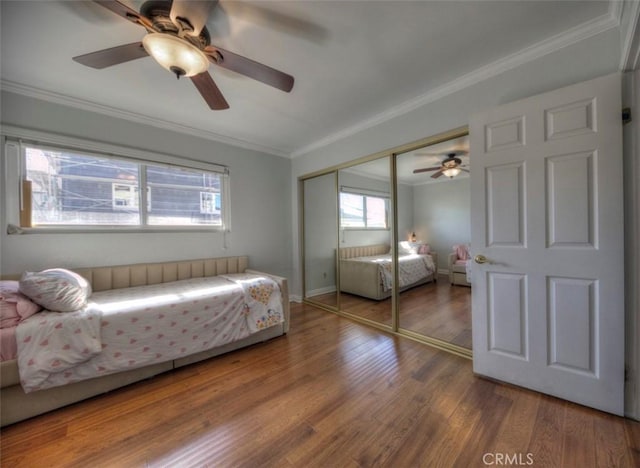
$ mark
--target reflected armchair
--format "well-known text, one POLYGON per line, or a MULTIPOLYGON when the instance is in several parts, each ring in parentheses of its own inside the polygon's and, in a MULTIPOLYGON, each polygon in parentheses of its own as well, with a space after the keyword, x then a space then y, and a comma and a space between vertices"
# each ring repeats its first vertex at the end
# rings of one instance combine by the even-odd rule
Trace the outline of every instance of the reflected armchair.
POLYGON ((469 246, 464 244, 453 245, 453 252, 449 254, 448 259, 449 280, 451 285, 472 286, 467 280, 467 264, 470 260, 469 250, 469 246))

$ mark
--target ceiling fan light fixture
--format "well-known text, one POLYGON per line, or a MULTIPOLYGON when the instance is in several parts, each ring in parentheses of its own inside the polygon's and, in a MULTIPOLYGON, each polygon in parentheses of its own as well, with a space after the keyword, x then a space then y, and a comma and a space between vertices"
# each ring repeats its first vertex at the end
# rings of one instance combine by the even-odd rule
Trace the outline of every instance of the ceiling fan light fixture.
POLYGON ((179 77, 184 76, 189 77, 197 75, 207 70, 209 66, 209 61, 206 55, 202 51, 192 44, 185 40, 170 34, 162 33, 150 33, 145 36, 142 41, 145 50, 164 68, 179 77))
POLYGON ((459 168, 455 167, 451 168, 448 168, 443 171, 443 174, 448 177, 451 178, 455 177, 456 176, 461 172, 459 168))

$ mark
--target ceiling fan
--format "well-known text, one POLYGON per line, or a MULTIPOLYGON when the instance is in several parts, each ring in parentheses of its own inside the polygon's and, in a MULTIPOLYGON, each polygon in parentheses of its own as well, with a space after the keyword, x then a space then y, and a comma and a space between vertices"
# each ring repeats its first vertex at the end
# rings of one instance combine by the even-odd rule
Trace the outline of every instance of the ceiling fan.
POLYGON ((446 156, 442 161, 440 166, 416 169, 413 172, 414 174, 432 171, 437 171, 430 177, 436 179, 443 175, 452 178, 459 174, 462 171, 469 173, 469 170, 462 167, 462 160, 457 156, 466 155, 468 152, 464 150, 457 150, 455 151, 451 151, 444 154, 420 153, 415 155, 446 156))
POLYGON ((93 68, 101 69, 151 55, 161 66, 175 74, 177 78, 188 76, 212 110, 228 109, 229 105, 208 72, 208 68, 211 63, 246 76, 286 92, 291 92, 295 79, 290 75, 221 48, 210 43, 210 35, 205 25, 213 8, 219 0, 149 0, 142 4, 139 13, 118 0, 94 0, 94 2, 125 19, 145 28, 147 33, 140 42, 136 42, 73 57, 74 61, 93 68))

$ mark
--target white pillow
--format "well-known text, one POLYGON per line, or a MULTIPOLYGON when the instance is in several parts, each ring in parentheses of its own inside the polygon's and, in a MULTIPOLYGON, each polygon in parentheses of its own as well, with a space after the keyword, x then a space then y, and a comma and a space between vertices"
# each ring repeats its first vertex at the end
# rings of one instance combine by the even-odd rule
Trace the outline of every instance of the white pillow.
POLYGON ((47 310, 59 312, 65 312, 78 310, 85 306, 92 291, 90 285, 86 279, 76 273, 63 269, 49 269, 39 272, 25 272, 22 276, 19 285, 20 292, 47 310))
POLYGON ((401 241, 398 245, 398 251, 399 255, 403 255, 416 254, 417 252, 417 244, 414 244, 407 241, 401 241))

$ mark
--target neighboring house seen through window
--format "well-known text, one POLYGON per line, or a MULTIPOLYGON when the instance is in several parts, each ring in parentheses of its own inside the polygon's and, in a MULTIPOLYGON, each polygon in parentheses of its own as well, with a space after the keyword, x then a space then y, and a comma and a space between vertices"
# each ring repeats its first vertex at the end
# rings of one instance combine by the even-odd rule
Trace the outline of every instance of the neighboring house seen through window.
POLYGON ((31 182, 32 204, 32 223, 35 227, 44 226, 194 226, 223 227, 225 204, 224 195, 225 173, 219 172, 111 157, 82 154, 72 151, 24 145, 24 177, 31 182))

